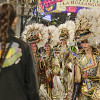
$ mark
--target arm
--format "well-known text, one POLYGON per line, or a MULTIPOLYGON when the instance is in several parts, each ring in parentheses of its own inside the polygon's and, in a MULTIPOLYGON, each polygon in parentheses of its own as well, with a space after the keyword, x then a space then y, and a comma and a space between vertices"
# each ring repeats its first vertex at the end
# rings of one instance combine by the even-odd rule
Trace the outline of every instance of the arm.
POLYGON ((75 74, 74 79, 75 77, 74 82, 74 88, 72 89, 74 89, 72 97, 72 100, 76 100, 76 99, 78 92, 81 80, 81 75, 79 65, 78 67, 77 63, 75 63, 75 65, 74 69, 75 67, 74 72, 74 76, 75 74))
POLYGON ((81 72, 79 67, 76 63, 75 68, 75 81, 76 83, 80 83, 81 81, 81 72))
POLYGON ((97 75, 100 79, 100 62, 99 60, 98 67, 97 74, 96 77, 97 75))
POLYGON ((35 63, 32 52, 29 46, 28 45, 26 53, 25 66, 25 86, 28 99, 29 100, 39 100, 39 96, 38 85, 37 79, 36 68, 35 63))

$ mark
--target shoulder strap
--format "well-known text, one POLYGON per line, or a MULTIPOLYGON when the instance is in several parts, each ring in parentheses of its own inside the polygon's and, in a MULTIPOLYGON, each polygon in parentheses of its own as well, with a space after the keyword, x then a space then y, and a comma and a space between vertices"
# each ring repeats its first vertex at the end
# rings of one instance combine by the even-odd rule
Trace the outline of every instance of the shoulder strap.
POLYGON ((10 49, 13 42, 14 41, 11 41, 3 57, 3 64, 6 58, 6 56, 9 50, 10 49))

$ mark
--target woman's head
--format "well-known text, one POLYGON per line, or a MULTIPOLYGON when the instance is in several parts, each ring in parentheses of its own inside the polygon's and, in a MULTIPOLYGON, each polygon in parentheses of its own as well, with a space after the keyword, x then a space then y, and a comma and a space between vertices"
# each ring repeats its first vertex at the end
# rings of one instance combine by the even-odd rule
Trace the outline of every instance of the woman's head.
POLYGON ((13 6, 11 4, 5 3, 1 5, 0 8, 0 33, 1 45, 1 49, 2 53, 0 59, 0 65, 1 67, 2 59, 2 58, 5 52, 6 44, 8 36, 8 28, 11 27, 15 20, 16 16, 16 11, 15 11, 13 6))
POLYGON ((81 41, 81 44, 82 48, 83 48, 81 53, 84 54, 86 54, 87 50, 89 54, 90 51, 92 54, 97 54, 97 49, 95 47, 91 46, 89 42, 87 41, 89 40, 83 40, 85 41, 81 41))
POLYGON ((48 43, 46 43, 44 48, 45 48, 46 53, 47 52, 50 52, 51 47, 50 46, 48 43))
POLYGON ((82 42, 81 40, 81 45, 84 50, 87 50, 91 48, 90 44, 89 44, 88 40, 83 40, 82 42))
POLYGON ((1 5, 0 8, 0 21, 1 19, 0 23, 5 23, 6 20, 7 23, 6 23, 9 27, 10 26, 13 24, 14 20, 16 17, 16 12, 14 8, 11 4, 5 3, 1 5))
POLYGON ((62 39, 61 42, 62 45, 66 45, 66 40, 62 39))
POLYGON ((93 46, 91 46, 87 39, 80 42, 81 49, 81 53, 83 54, 86 54, 86 51, 90 51, 92 54, 96 55, 98 52, 97 48, 96 48, 93 46))

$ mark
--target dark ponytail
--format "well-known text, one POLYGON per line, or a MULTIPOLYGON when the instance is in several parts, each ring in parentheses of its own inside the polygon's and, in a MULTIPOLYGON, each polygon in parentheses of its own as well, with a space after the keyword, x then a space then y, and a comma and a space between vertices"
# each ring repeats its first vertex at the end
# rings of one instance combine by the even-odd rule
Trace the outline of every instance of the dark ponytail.
POLYGON ((8 28, 11 27, 14 20, 16 16, 16 13, 12 5, 7 3, 6 3, 1 6, 0 7, 0 33, 1 45, 1 49, 0 62, 0 67, 2 67, 2 62, 3 64, 2 59, 4 55, 6 50, 6 46, 8 35, 8 28))

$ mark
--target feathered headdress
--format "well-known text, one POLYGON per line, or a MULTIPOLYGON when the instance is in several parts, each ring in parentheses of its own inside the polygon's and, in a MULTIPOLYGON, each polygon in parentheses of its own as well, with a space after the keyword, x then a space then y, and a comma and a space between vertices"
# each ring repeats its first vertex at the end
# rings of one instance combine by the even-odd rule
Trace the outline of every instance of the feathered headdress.
POLYGON ((79 41, 87 39, 92 46, 94 45, 98 45, 100 42, 100 10, 98 9, 82 9, 77 13, 76 24, 75 35, 76 37, 79 41))
POLYGON ((72 21, 67 21, 65 22, 66 26, 66 27, 68 31, 69 37, 68 41, 71 43, 73 43, 74 39, 75 31, 75 23, 72 21))
POLYGON ((74 33, 75 29, 75 23, 72 21, 66 21, 65 23, 58 26, 60 36, 59 37, 60 40, 64 39, 65 40, 70 41, 68 42, 73 43, 74 35, 75 31, 74 33))
POLYGON ((54 87, 52 91, 53 93, 53 97, 56 97, 57 100, 61 100, 65 99, 67 94, 66 95, 64 87, 61 81, 59 76, 55 75, 54 75, 53 79, 54 87))
POLYGON ((58 27, 60 36, 59 37, 60 40, 65 39, 63 40, 67 40, 69 38, 68 34, 68 31, 66 27, 66 24, 60 24, 58 27))
POLYGON ((44 30, 47 28, 42 24, 35 23, 35 24, 30 25, 26 26, 25 30, 22 34, 23 40, 28 43, 31 44, 32 43, 36 43, 38 47, 43 47, 48 40, 48 37, 47 30, 44 30))
POLYGON ((53 25, 52 25, 48 27, 47 26, 49 36, 48 40, 50 41, 48 41, 51 47, 55 46, 55 44, 56 46, 59 41, 60 43, 59 38, 59 32, 57 27, 53 25))
POLYGON ((39 90, 40 94, 41 100, 51 100, 51 99, 46 90, 44 84, 41 84, 40 88, 40 92, 39 90))

